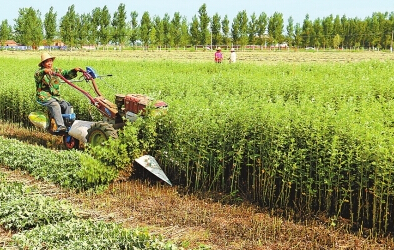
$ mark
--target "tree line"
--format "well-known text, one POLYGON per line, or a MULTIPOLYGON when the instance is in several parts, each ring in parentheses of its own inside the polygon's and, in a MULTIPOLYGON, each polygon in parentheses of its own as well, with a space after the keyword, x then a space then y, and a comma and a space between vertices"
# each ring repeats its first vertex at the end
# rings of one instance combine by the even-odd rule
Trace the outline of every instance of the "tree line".
POLYGON ((231 46, 236 45, 242 47, 249 45, 258 45, 262 46, 286 43, 290 46, 299 47, 332 48, 369 48, 388 49, 392 47, 394 24, 394 12, 388 13, 377 12, 364 19, 335 15, 311 20, 307 13, 302 23, 295 23, 292 17, 288 18, 286 28, 284 21, 283 14, 276 12, 270 17, 265 13, 248 15, 245 10, 238 12, 231 22, 226 14, 223 18, 217 13, 212 16, 207 15, 207 5, 203 4, 189 22, 186 17, 177 12, 172 16, 166 13, 163 17, 157 16, 150 16, 149 12, 144 12, 140 19, 137 11, 126 12, 125 4, 121 3, 111 16, 106 5, 102 8, 96 7, 89 13, 79 14, 75 12, 75 6, 71 5, 64 16, 57 23, 57 15, 52 6, 42 20, 40 11, 32 8, 20 8, 14 26, 9 25, 8 20, 3 20, 0 27, 0 42, 2 46, 6 40, 14 40, 18 43, 35 48, 42 45, 51 45, 55 41, 60 41, 71 47, 81 47, 85 45, 104 46, 111 44, 123 47, 139 43, 145 47, 158 47, 162 48, 194 46, 200 45, 207 46, 231 46))

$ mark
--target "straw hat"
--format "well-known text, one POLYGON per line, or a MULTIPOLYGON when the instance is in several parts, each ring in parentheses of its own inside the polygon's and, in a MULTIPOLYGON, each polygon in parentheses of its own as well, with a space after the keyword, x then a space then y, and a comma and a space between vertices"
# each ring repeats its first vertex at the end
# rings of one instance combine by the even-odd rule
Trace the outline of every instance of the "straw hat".
POLYGON ((217 47, 217 49, 215 50, 220 51, 221 49, 221 47, 217 47))
POLYGON ((236 50, 233 48, 231 48, 231 52, 234 52, 236 50))
POLYGON ((57 57, 54 57, 50 56, 50 54, 46 52, 45 52, 41 54, 41 62, 37 65, 40 67, 42 67, 42 63, 47 60, 49 59, 53 59, 53 60, 57 57))

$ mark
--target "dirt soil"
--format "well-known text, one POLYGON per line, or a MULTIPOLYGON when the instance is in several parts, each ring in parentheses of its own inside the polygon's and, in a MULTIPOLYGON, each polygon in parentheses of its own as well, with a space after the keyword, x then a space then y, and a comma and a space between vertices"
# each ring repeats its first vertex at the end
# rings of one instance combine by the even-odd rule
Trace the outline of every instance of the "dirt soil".
MULTIPOLYGON (((125 227, 147 227, 151 233, 162 235, 186 249, 239 250, 290 249, 394 249, 394 243, 391 237, 378 238, 371 235, 368 230, 356 233, 347 231, 348 226, 346 220, 342 220, 340 224, 335 227, 330 227, 330 220, 321 215, 296 224, 292 219, 273 215, 272 211, 268 211, 247 202, 230 203, 227 195, 221 194, 205 194, 202 199, 201 195, 186 193, 181 186, 170 186, 162 182, 153 181, 148 178, 143 180, 135 176, 124 176, 110 185, 108 189, 101 193, 86 192, 80 193, 62 189, 52 184, 39 181, 20 171, 11 171, 2 165, 0 172, 6 172, 9 181, 20 181, 28 185, 34 185, 39 187, 42 194, 60 199, 65 199, 71 202, 80 216, 113 222, 120 223, 125 227)), ((14 125, 0 123, 0 135, 52 148, 57 151, 62 148, 60 139, 41 132, 27 130, 14 125)), ((11 239, 12 233, 0 228, 0 250, 11 239)))

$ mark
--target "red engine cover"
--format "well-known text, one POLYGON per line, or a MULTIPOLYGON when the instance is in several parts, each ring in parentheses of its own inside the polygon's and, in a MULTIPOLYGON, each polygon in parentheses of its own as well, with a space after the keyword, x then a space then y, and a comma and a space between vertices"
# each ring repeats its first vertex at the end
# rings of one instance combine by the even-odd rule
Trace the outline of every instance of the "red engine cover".
MULTIPOLYGON (((129 111, 139 115, 140 111, 142 115, 144 115, 146 111, 145 109, 146 107, 153 99, 148 96, 140 94, 127 94, 124 99, 125 112, 129 111)), ((158 108, 163 108, 167 107, 167 103, 163 101, 157 100, 155 100, 153 106, 153 107, 158 108)))
POLYGON ((140 113, 140 112, 144 113, 145 111, 146 106, 147 106, 149 101, 149 97, 139 94, 127 94, 125 97, 124 101, 125 107, 125 112, 130 111, 136 114, 140 113))

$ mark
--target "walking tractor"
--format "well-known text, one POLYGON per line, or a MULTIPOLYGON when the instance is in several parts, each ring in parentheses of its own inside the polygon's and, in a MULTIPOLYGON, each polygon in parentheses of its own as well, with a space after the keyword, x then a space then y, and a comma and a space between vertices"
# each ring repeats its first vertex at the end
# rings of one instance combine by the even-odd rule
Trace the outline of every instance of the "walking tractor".
MULTIPOLYGON (((152 111, 165 111, 167 108, 167 103, 159 100, 154 100, 147 95, 139 94, 116 94, 114 103, 105 98, 98 89, 95 79, 103 77, 96 74, 95 70, 90 67, 86 67, 86 71, 82 71, 82 80, 69 80, 63 77, 61 74, 55 73, 55 75, 61 78, 66 84, 79 91, 87 97, 92 105, 102 114, 104 120, 97 122, 85 121, 76 119, 76 114, 72 110, 70 114, 62 114, 65 125, 68 129, 63 132, 57 132, 57 127, 54 119, 49 112, 33 112, 29 114, 29 120, 37 127, 44 129, 52 134, 63 137, 63 143, 67 149, 79 148, 81 142, 86 143, 92 146, 100 146, 111 137, 116 139, 118 137, 117 130, 123 127, 126 121, 134 122, 139 115, 144 116, 148 105, 155 109, 152 111), (89 92, 74 84, 74 82, 85 81, 91 83, 96 96, 92 96, 89 92)), ((171 185, 171 183, 163 172, 154 158, 148 154, 134 160, 148 170, 171 185)))

